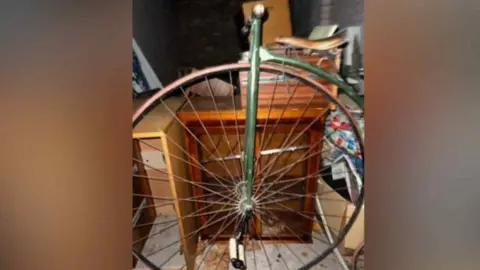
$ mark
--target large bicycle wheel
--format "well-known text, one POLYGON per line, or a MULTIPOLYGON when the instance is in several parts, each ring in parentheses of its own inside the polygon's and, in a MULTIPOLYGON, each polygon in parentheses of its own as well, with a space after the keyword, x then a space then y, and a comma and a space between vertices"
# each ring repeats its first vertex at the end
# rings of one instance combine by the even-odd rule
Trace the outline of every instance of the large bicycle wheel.
MULTIPOLYGON (((147 267, 151 269, 228 269, 232 264, 241 269, 304 269, 328 267, 332 269, 341 269, 335 257, 330 255, 341 243, 357 218, 363 199, 363 176, 359 184, 351 185, 343 179, 332 181, 324 180, 333 173, 324 170, 321 160, 325 154, 324 144, 333 137, 325 129, 327 117, 334 111, 343 115, 356 139, 357 158, 363 160, 363 146, 360 129, 348 110, 322 83, 280 66, 261 65, 261 93, 271 93, 267 98, 259 97, 255 138, 245 138, 245 97, 246 73, 251 65, 238 63, 209 68, 195 72, 174 82, 154 95, 137 108, 133 116, 134 138, 134 196, 133 227, 134 231, 133 254, 137 258, 136 267, 147 267), (245 204, 246 184, 244 180, 243 152, 246 140, 255 140, 255 159, 252 204, 245 204), (333 205, 337 202, 352 205, 352 211, 346 216, 346 209, 333 205), (318 201, 323 205, 320 219, 317 211, 318 201)), ((363 171, 363 164, 353 170, 363 171)))
POLYGON ((355 252, 352 258, 353 264, 352 262, 353 266, 352 270, 364 270, 364 244, 362 243, 355 252))

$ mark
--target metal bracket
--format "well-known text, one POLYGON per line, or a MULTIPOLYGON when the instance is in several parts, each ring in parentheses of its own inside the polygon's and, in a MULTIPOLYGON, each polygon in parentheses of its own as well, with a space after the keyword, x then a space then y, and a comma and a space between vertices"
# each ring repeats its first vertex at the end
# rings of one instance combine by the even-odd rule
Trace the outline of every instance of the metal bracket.
MULTIPOLYGON (((311 145, 303 145, 299 146, 294 146, 286 148, 278 148, 259 151, 261 156, 265 156, 275 154, 279 154, 287 152, 291 152, 308 149, 311 145)), ((244 162, 244 152, 241 152, 241 154, 231 155, 227 156, 223 158, 216 158, 201 160, 201 164, 206 163, 217 162, 241 159, 242 162, 244 162)))
POLYGON ((269 51, 262 47, 261 48, 260 46, 259 51, 260 62, 266 62, 271 60, 275 58, 275 56, 270 52, 269 51))

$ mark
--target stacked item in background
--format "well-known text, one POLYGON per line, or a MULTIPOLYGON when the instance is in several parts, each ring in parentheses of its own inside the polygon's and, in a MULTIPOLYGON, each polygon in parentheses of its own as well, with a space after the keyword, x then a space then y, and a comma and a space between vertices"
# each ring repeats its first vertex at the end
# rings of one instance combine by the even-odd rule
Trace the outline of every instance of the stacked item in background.
MULTIPOLYGON (((324 154, 323 159, 323 166, 331 166, 334 161, 343 155, 348 156, 352 161, 360 174, 363 175, 362 166, 361 150, 359 146, 358 141, 353 133, 353 130, 344 113, 340 111, 333 111, 327 118, 325 130, 324 154)), ((353 115, 361 131, 361 135, 364 139, 364 120, 363 116, 357 115, 353 115)))
MULTIPOLYGON (((270 104, 277 105, 282 105, 299 106, 304 107, 309 104, 309 108, 320 107, 326 107, 329 103, 322 94, 310 86, 300 83, 298 79, 292 78, 283 74, 277 74, 261 72, 259 82, 258 107, 268 108, 270 104)), ((340 67, 340 54, 335 59, 334 67, 324 56, 320 55, 308 55, 303 53, 303 50, 289 50, 280 48, 271 51, 274 55, 286 56, 304 61, 314 65, 319 66, 328 71, 332 72, 340 67)), ((320 83, 333 94, 337 96, 337 87, 314 75, 307 71, 291 67, 283 66, 279 64, 275 64, 286 70, 292 71, 300 75, 308 77, 320 83)), ((241 71, 239 74, 241 100, 242 108, 246 108, 247 85, 248 71, 241 71)), ((245 56, 240 62, 246 62, 245 56)))
MULTIPOLYGON (((291 36, 292 34, 289 14, 289 4, 287 0, 266 0, 262 2, 269 10, 269 18, 264 25, 263 32, 263 44, 274 54, 300 60, 334 73, 340 69, 341 63, 341 56, 340 52, 331 62, 325 56, 302 49, 289 48, 283 45, 275 44, 275 38, 281 36, 291 36), (285 27, 274 27, 280 23, 285 23, 285 27)), ((258 107, 263 108, 269 108, 270 104, 282 106, 288 104, 293 107, 304 107, 309 103, 309 108, 329 106, 323 95, 309 86, 303 84, 299 84, 297 79, 287 77, 280 74, 264 73, 260 73, 258 107)), ((324 25, 314 27, 308 39, 315 40, 326 38, 333 35, 338 29, 338 25, 324 25)), ((337 87, 317 77, 309 72, 291 67, 287 67, 280 65, 283 68, 290 70, 319 82, 334 95, 337 96, 337 87)), ((239 72, 239 77, 242 108, 246 108, 247 78, 248 71, 239 72)), ((250 14, 253 5, 261 1, 255 1, 253 2, 245 3, 243 7, 244 15, 250 14)), ((249 52, 244 52, 239 62, 248 62, 249 52)))
POLYGON ((143 92, 150 90, 150 86, 147 79, 146 78, 142 69, 141 64, 135 51, 133 51, 132 70, 132 80, 133 90, 134 96, 143 92))
MULTIPOLYGON (((319 194, 322 194, 322 204, 323 210, 330 215, 326 217, 328 226, 339 231, 352 214, 356 208, 354 203, 358 198, 360 189, 363 184, 362 178, 363 176, 363 161, 360 157, 361 152, 358 145, 358 141, 352 132, 351 126, 348 122, 344 114, 340 111, 333 111, 327 118, 325 130, 325 137, 323 149, 323 166, 320 173, 319 186, 319 194), (330 216, 340 216, 342 221, 339 223, 338 218, 330 216)), ((358 245, 364 241, 364 207, 363 204, 356 221, 342 243, 339 248, 343 256, 350 256, 358 245)), ((358 114, 354 116, 364 138, 364 120, 362 116, 358 114)))

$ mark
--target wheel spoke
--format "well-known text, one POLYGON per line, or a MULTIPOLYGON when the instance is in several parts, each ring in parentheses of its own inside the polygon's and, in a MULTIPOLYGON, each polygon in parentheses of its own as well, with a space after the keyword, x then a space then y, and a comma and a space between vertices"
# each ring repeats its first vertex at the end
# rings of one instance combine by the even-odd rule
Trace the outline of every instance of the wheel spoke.
MULTIPOLYGON (((265 121, 263 130, 260 141, 260 150, 264 149, 263 148, 264 141, 267 127, 270 116, 271 111, 273 106, 273 102, 276 92, 278 84, 278 80, 279 76, 278 74, 275 80, 275 81, 273 93, 271 97, 270 103, 268 109, 267 116, 265 121)), ((255 168, 257 168, 259 160, 258 158, 255 163, 254 169, 255 168)))
POLYGON ((233 212, 221 218, 214 221, 215 222, 210 223, 211 220, 214 220, 217 214, 213 215, 205 224, 196 230, 188 234, 183 237, 180 237, 180 239, 165 246, 160 249, 153 252, 147 255, 146 257, 148 257, 159 252, 168 248, 180 242, 185 239, 189 239, 194 236, 199 232, 206 228, 207 228, 213 225, 222 221, 226 220, 236 213, 237 212, 233 212))
MULTIPOLYGON (((319 255, 310 245, 301 242, 303 242, 303 241, 299 235, 286 224, 286 222, 283 222, 281 220, 278 216, 273 213, 273 212, 266 210, 269 214, 274 216, 278 222, 282 222, 285 227, 286 228, 298 239, 300 243, 301 243, 316 254, 319 255)), ((291 250, 291 248, 287 245, 284 244, 290 251, 300 262, 300 263, 304 264, 304 262, 299 258, 295 252, 291 250)))
MULTIPOLYGON (((180 87, 181 90, 184 95, 187 99, 187 101, 192 109, 196 117, 206 134, 212 146, 216 146, 215 145, 211 136, 200 117, 196 109, 190 99, 186 95, 184 90, 180 87)), ((232 180, 232 181, 235 179, 228 168, 228 167, 225 162, 222 162, 222 166, 224 170, 228 173, 232 180)), ((218 156, 222 156, 221 155, 218 150, 218 147, 215 147, 215 151, 218 156)), ((201 143, 195 135, 194 136, 192 131, 191 135, 195 137, 198 142, 201 143)), ((211 94, 213 99, 213 93, 211 92, 211 88, 209 87, 210 94, 211 94)), ((207 152, 209 152, 211 156, 215 156, 210 152, 207 148, 207 152)), ((181 124, 185 127, 183 128, 188 128, 182 123, 181 124)), ((216 105, 215 100, 214 103, 216 105)))
MULTIPOLYGON (((308 127, 301 132, 292 142, 289 142, 289 140, 298 125, 301 121, 308 109, 315 96, 312 96, 309 101, 307 105, 304 108, 301 115, 297 120, 289 133, 280 148, 285 148, 287 144, 288 145, 289 145, 287 148, 292 146, 301 136, 307 132, 309 127, 308 127)), ((270 166, 266 174, 268 175, 273 167, 274 166, 270 166)), ((273 162, 274 164, 280 155, 276 155, 273 162)), ((261 175, 264 170, 263 168, 260 173, 261 175)), ((311 122, 315 123, 317 121, 315 120, 311 122)), ((319 117, 320 117, 324 114, 320 114, 319 117)), ((266 165, 265 168, 266 168, 270 165, 266 165)), ((288 156, 287 159, 285 160, 288 160, 288 156)), ((268 163, 268 159, 267 164, 271 163, 268 163)))
MULTIPOLYGON (((195 141, 197 141, 200 146, 204 149, 211 155, 213 155, 209 150, 193 132, 181 121, 175 113, 171 111, 171 110, 165 103, 161 98, 160 100, 165 107, 168 111, 183 127, 192 137, 195 141)), ((234 179, 234 178, 230 171, 224 162, 223 161, 223 166, 224 170, 228 173, 232 180, 234 179)), ((203 122, 201 122, 201 123, 204 128, 203 122)), ((209 134, 207 130, 206 132, 208 134, 209 134)), ((218 149, 216 149, 218 154, 218 149)), ((194 111, 196 112, 195 108, 194 111)))
MULTIPOLYGON (((235 200, 226 195, 224 195, 220 193, 208 188, 201 185, 193 181, 188 180, 182 177, 176 176, 174 175, 173 177, 178 181, 180 181, 185 182, 208 191, 213 193, 230 201, 234 202, 235 200)), ((155 169, 155 168, 147 164, 146 164, 139 160, 134 158, 135 161, 140 162, 149 167, 155 169)), ((228 191, 228 187, 226 186, 225 187, 228 191)))
MULTIPOLYGON (((315 218, 308 216, 304 214, 297 210, 293 209, 290 208, 280 203, 275 203, 275 205, 278 205, 287 210, 309 220, 314 222, 316 221, 315 218)), ((261 207, 257 207, 261 210, 279 210, 274 208, 261 207)), ((342 216, 334 215, 332 216, 336 217, 343 218, 342 216)), ((336 229, 329 227, 330 229, 335 230, 337 230, 336 229)), ((314 213, 310 213, 308 214, 315 215, 315 213, 314 213)), ((328 216, 330 215, 326 215, 324 216, 328 216)), ((337 231, 338 233, 338 230, 337 231)))
MULTIPOLYGON (((230 141, 228 138, 223 121, 218 108, 213 91, 210 83, 207 76, 205 76, 205 80, 207 84, 207 86, 209 90, 210 95, 212 99, 213 104, 222 129, 225 140, 229 149, 229 152, 232 153, 233 151, 231 147, 230 141)), ((238 169, 238 165, 239 164, 235 163, 235 167, 237 174, 237 175, 241 175, 239 170, 238 169)), ((234 179, 233 177, 232 175, 232 179, 234 179)))
MULTIPOLYGON (((259 240, 261 241, 259 241, 261 246, 266 259, 270 270, 272 270, 272 264, 268 255, 266 251, 266 249, 263 243, 263 241, 259 240)), ((252 224, 252 227, 253 225, 255 231, 257 231, 257 229, 254 221, 252 224)), ((254 246, 253 249, 255 248, 254 246)), ((255 241, 257 241, 256 239, 255 241)))
MULTIPOLYGON (((269 189, 279 180, 292 169, 294 168, 294 166, 298 163, 294 163, 284 168, 280 169, 276 172, 275 173, 280 172, 278 171, 283 171, 280 175, 267 186, 264 190, 260 191, 260 193, 257 197, 261 198, 261 197, 265 191, 269 189)), ((304 154, 302 156, 298 161, 299 162, 306 160, 309 158, 319 154, 322 153, 322 150, 316 152, 306 157, 303 156, 307 155, 313 149, 314 149, 315 146, 313 146, 304 154)), ((264 179, 262 180, 266 179, 266 176, 261 178, 264 179)), ((321 142, 318 142, 314 145, 316 145, 321 142)), ((259 190, 258 188, 257 193, 259 190)))
MULTIPOLYGON (((214 173, 207 169, 196 159, 189 153, 183 149, 180 145, 173 140, 166 133, 165 135, 165 139, 166 137, 167 141, 173 144, 197 164, 194 164, 191 162, 184 159, 173 154, 169 153, 169 156, 193 166, 202 170, 209 174, 219 182, 220 182, 220 178, 221 179, 227 182, 228 182, 228 180, 214 173)), ((156 147, 141 140, 141 142, 157 150, 157 151, 161 151, 160 149, 156 147)))
MULTIPOLYGON (((215 234, 214 238, 209 240, 209 247, 206 253, 205 251, 205 247, 201 252, 205 253, 200 263, 196 269, 200 269, 200 268, 204 261, 208 253, 213 245, 212 243, 214 243, 216 238, 231 224, 236 220, 239 220, 236 222, 235 229, 238 225, 238 224, 241 220, 241 214, 239 213, 236 214, 238 215, 227 224, 223 226, 224 223, 222 223, 222 226, 220 230, 215 234)), ((197 253, 196 257, 199 253, 197 253)))
MULTIPOLYGON (((319 120, 324 114, 323 112, 322 114, 320 114, 306 127, 290 142, 288 144, 284 143, 281 148, 286 147, 291 147, 301 136, 307 132, 309 128, 319 120)), ((274 162, 270 162, 263 168, 262 169, 260 173, 261 175, 265 170, 265 168, 267 168, 273 164, 275 163, 279 156, 280 155, 276 155, 276 156, 273 161, 274 162)), ((321 142, 323 142, 323 138, 322 140, 316 143, 315 146, 315 147, 321 142)), ((266 173, 268 174, 270 171, 270 170, 266 173)), ((288 139, 285 141, 286 142, 288 139)))

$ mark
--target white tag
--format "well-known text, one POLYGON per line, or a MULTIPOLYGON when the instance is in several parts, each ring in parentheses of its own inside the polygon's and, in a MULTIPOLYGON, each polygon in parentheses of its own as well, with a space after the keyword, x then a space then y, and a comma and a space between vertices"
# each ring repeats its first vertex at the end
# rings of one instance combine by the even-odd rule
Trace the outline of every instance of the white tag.
POLYGON ((135 163, 132 168, 132 174, 136 174, 138 172, 138 168, 136 163, 135 163))
POLYGON ((331 167, 332 175, 332 179, 335 180, 345 179, 346 177, 346 167, 344 162, 342 161, 340 162, 338 162, 334 163, 331 167))
POLYGON ((166 167, 165 160, 164 162, 163 152, 159 151, 142 151, 141 156, 142 154, 142 160, 145 165, 145 170, 156 170, 165 169, 166 167))
POLYGON ((351 173, 345 173, 345 181, 347 186, 347 190, 348 190, 350 196, 352 196, 352 192, 353 188, 357 188, 355 187, 357 186, 353 187, 352 184, 350 174, 351 173))

